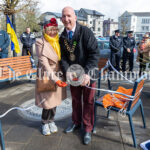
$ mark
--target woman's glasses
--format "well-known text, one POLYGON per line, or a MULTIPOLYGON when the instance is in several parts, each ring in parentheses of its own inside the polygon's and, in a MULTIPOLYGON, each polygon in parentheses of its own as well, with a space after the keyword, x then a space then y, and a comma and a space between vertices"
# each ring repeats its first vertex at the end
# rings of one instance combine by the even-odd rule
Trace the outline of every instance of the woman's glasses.
POLYGON ((47 31, 51 32, 58 32, 60 30, 56 29, 51 29, 47 31))

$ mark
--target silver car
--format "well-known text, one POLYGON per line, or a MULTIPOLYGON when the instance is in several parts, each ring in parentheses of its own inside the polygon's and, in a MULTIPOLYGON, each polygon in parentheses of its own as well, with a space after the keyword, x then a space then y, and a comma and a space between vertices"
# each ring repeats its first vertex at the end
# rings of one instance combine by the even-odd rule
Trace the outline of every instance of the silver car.
POLYGON ((98 45, 100 54, 100 58, 108 58, 109 60, 110 56, 110 53, 109 40, 98 40, 98 45))

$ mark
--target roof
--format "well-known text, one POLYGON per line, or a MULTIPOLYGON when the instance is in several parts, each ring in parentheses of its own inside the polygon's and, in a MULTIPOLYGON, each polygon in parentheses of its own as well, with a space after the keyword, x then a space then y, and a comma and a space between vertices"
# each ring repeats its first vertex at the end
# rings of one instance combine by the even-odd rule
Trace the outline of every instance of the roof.
POLYGON ((110 19, 106 20, 104 20, 103 23, 105 24, 109 24, 107 23, 112 24, 118 24, 118 22, 113 20, 113 19, 108 20, 110 19))
POLYGON ((76 15, 78 15, 79 10, 74 10, 76 15))
POLYGON ((87 18, 85 17, 81 14, 80 15, 78 14, 79 10, 74 10, 78 20, 87 21, 87 18))
POLYGON ((104 16, 103 14, 95 10, 86 9, 84 8, 80 8, 83 9, 87 14, 91 15, 104 16))
MULTIPOLYGON (((61 18, 62 16, 62 14, 61 13, 51 12, 46 12, 44 13, 45 17, 47 15, 53 15, 57 18, 61 18)), ((82 21, 87 21, 87 19, 83 16, 78 16, 78 13, 76 13, 77 17, 77 20, 82 21)), ((75 12, 77 12, 76 10, 75 12)))
POLYGON ((62 14, 61 13, 51 12, 46 12, 43 14, 49 15, 53 15, 57 17, 57 18, 61 18, 62 16, 62 14))
POLYGON ((87 21, 87 19, 85 17, 81 16, 77 16, 77 20, 83 21, 87 21))
POLYGON ((132 15, 139 16, 149 16, 150 18, 150 12, 128 12, 132 15))

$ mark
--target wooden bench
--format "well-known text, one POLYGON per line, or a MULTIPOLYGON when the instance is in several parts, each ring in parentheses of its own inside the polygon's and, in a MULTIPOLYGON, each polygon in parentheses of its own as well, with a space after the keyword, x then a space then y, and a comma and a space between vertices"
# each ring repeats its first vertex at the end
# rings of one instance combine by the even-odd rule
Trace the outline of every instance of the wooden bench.
POLYGON ((108 61, 108 58, 100 58, 98 64, 99 70, 100 70, 105 66, 107 61, 108 61))
MULTIPOLYGON (((144 75, 142 76, 134 82, 132 94, 131 96, 133 96, 133 100, 128 102, 127 107, 126 105, 126 109, 125 107, 124 110, 123 114, 128 116, 131 130, 132 136, 134 147, 137 147, 136 138, 133 124, 132 117, 133 115, 139 107, 140 107, 142 118, 143 123, 143 127, 146 128, 146 124, 144 114, 143 106, 141 97, 140 97, 142 89, 143 89, 144 83, 145 78, 146 80, 146 75, 144 75)), ((95 119, 94 123, 93 132, 97 133, 96 132, 95 128, 96 126, 97 109, 98 106, 104 107, 103 104, 103 98, 104 97, 100 96, 100 92, 99 92, 97 97, 95 97, 95 119)), ((120 112, 121 109, 116 107, 110 106, 112 107, 108 107, 107 115, 107 119, 109 117, 110 111, 113 111, 120 112)), ((108 89, 111 90, 110 86, 108 84, 108 89)), ((106 69, 110 66, 105 66, 105 70, 106 69)), ((100 75, 101 77, 102 70, 100 71, 100 75)), ((100 88, 100 85, 98 85, 98 88, 100 88)), ((99 83, 100 84, 101 84, 100 80, 99 83)), ((101 79, 100 77, 99 80, 101 79)))
POLYGON ((23 77, 28 77, 26 78, 30 77, 31 79, 32 75, 36 74, 37 71, 34 63, 32 60, 34 60, 30 57, 32 56, 18 56, 20 57, 15 57, 0 59, 0 82, 3 82, 12 80, 16 80, 23 77))
MULTIPOLYGON (((109 69, 106 64, 108 60, 108 58, 100 58, 98 63, 99 73, 98 86, 99 90, 101 87, 101 77, 104 76, 107 71, 109 71, 109 69)), ((108 83, 108 86, 110 90, 111 88, 110 81, 108 77, 108 81, 107 79, 108 83)), ((97 91, 97 95, 100 96, 100 91, 97 91)))

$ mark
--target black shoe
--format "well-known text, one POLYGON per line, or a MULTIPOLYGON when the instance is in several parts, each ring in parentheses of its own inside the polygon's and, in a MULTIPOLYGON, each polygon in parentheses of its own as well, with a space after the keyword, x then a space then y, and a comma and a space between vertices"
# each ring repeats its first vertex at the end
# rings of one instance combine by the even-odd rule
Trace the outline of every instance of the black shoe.
POLYGON ((91 132, 85 132, 84 139, 84 144, 87 145, 91 142, 91 132))
POLYGON ((66 133, 70 133, 79 128, 80 128, 80 125, 73 124, 67 128, 64 132, 66 133))

